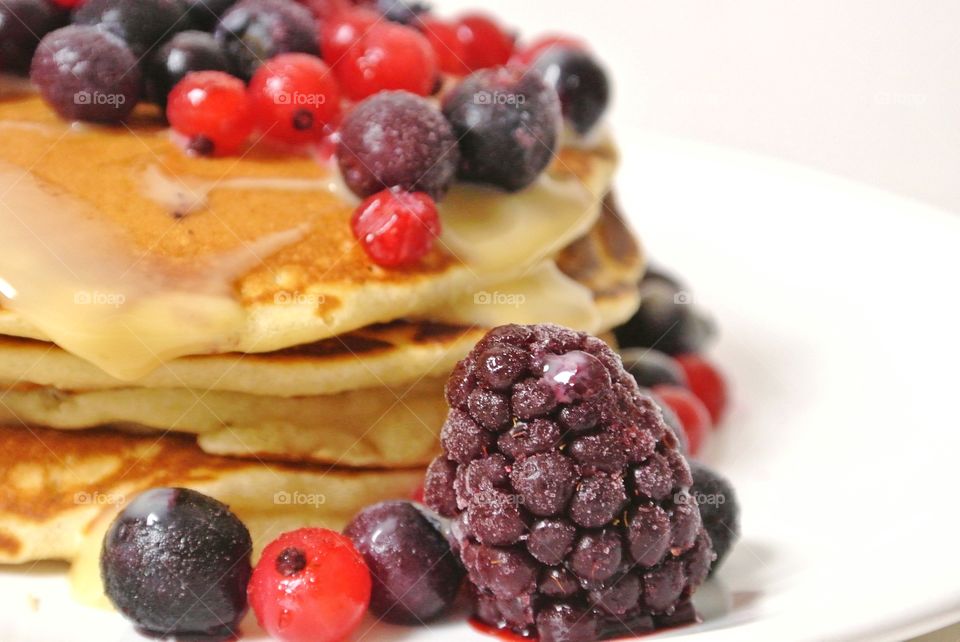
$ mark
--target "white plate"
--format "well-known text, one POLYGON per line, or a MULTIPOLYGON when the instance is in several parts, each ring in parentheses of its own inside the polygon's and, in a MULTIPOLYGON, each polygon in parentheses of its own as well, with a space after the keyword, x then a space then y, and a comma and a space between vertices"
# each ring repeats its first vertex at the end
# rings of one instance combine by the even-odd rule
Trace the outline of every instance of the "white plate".
MULTIPOLYGON (((736 404, 724 429, 709 446, 705 457, 734 479, 744 508, 742 542, 705 594, 705 623, 665 633, 664 637, 719 640, 893 640, 919 634, 960 619, 960 558, 954 544, 960 524, 953 487, 960 432, 955 390, 960 320, 956 281, 960 274, 960 219, 886 194, 785 164, 695 144, 625 133, 629 144, 621 196, 655 258, 681 272, 694 287, 699 303, 718 317, 724 333, 714 353, 736 386, 736 404)), ((61 566, 41 565, 32 572, 0 570, 0 641, 139 640, 120 617, 76 606, 69 600, 61 566)), ((372 628, 361 639, 430 642, 487 639, 459 620, 422 629, 372 628)), ((249 639, 258 639, 255 626, 248 621, 249 639)))

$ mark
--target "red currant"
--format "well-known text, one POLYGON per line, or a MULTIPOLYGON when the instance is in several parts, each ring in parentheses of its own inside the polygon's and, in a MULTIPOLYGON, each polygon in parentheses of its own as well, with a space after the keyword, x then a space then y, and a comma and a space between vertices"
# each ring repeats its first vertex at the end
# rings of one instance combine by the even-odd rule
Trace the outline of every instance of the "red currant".
POLYGON ((251 80, 248 90, 257 126, 266 138, 287 144, 300 144, 320 141, 340 114, 340 91, 329 67, 317 57, 299 53, 278 55, 260 67, 251 80))
POLYGON ((514 51, 515 39, 490 18, 481 14, 469 14, 460 18, 457 28, 458 35, 464 46, 465 61, 471 71, 487 68, 501 66, 508 62, 514 51))
POLYGON ((334 69, 342 88, 350 99, 359 100, 384 90, 405 90, 421 96, 429 96, 433 90, 438 72, 436 56, 424 36, 410 28, 395 23, 379 23, 368 30, 354 46, 348 48, 343 58, 334 69))
POLYGON ((201 155, 228 155, 238 151, 250 135, 254 124, 252 111, 244 83, 239 79, 219 71, 202 71, 187 74, 173 89, 168 97, 167 117, 174 131, 186 137, 188 151, 201 155))
POLYGON ((337 66, 345 57, 348 51, 376 24, 382 20, 375 12, 363 9, 358 9, 340 14, 321 23, 320 34, 321 50, 324 60, 332 67, 337 66))
POLYGON ((471 70, 466 61, 467 56, 465 44, 459 38, 457 25, 434 18, 423 18, 419 27, 435 52, 439 67, 443 72, 454 75, 461 76, 469 74, 471 70))
POLYGON ((588 48, 584 42, 573 37, 560 35, 551 35, 542 37, 524 47, 517 50, 513 60, 522 65, 527 66, 531 65, 540 55, 555 47, 571 49, 578 51, 586 51, 588 48))
POLYGON ((688 354, 675 357, 687 376, 689 389, 701 400, 708 410, 715 426, 719 423, 725 413, 728 403, 728 390, 725 378, 713 364, 700 355, 694 354, 688 354))
POLYGON ((416 192, 406 192, 393 188, 375 194, 363 202, 355 211, 352 220, 352 228, 355 236, 373 261, 384 268, 411 267, 425 257, 432 249, 435 238, 440 234, 441 224, 435 203, 427 194, 416 192))
POLYGON ((301 4, 304 4, 313 14, 317 18, 321 20, 325 20, 351 9, 353 5, 349 0, 300 0, 301 4))
POLYGON ((653 392, 676 414, 686 433, 690 455, 697 455, 712 425, 709 412, 702 402, 690 390, 676 386, 662 385, 653 387, 653 392))
POLYGON ((332 531, 318 528, 305 528, 284 534, 266 547, 252 575, 248 588, 248 598, 260 625, 270 636, 285 642, 340 642, 350 636, 360 623, 369 605, 372 582, 363 558, 348 538, 332 531))
POLYGON ((78 7, 86 2, 86 0, 53 0, 54 4, 62 8, 69 9, 74 9, 78 7))

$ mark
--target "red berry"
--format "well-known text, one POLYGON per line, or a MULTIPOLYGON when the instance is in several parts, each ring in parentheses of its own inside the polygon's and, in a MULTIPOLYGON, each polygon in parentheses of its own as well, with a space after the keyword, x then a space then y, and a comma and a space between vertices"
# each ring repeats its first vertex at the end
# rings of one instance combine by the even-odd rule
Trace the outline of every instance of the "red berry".
POLYGON ((583 51, 588 50, 587 45, 582 41, 573 37, 560 35, 551 35, 542 37, 517 51, 513 60, 522 65, 527 66, 531 65, 540 55, 555 47, 583 51))
POLYGON ((73 9, 78 7, 86 2, 86 0, 53 0, 53 3, 58 6, 67 9, 73 9))
POLYGON ((469 74, 471 70, 466 61, 467 55, 465 46, 458 34, 458 25, 434 18, 423 18, 420 29, 436 54, 440 70, 449 74, 461 76, 469 74))
POLYGON ((353 7, 353 3, 348 0, 300 0, 300 3, 306 6, 317 19, 325 20, 349 10, 353 7))
POLYGON ((425 97, 432 93, 438 72, 436 57, 425 37, 413 29, 395 23, 378 23, 368 30, 354 46, 350 47, 335 68, 335 72, 346 95, 353 100, 359 100, 384 90, 405 90, 425 97))
POLYGON ((248 90, 256 124, 266 138, 284 143, 300 144, 320 141, 340 114, 340 91, 328 66, 318 58, 307 54, 291 53, 277 56, 261 66, 253 76, 248 90))
POLYGON ((188 139, 187 147, 190 152, 202 155, 227 155, 237 152, 252 132, 254 121, 245 85, 241 80, 222 72, 214 71, 202 71, 187 74, 173 89, 168 98, 167 117, 173 129, 188 139))
POLYGON ((458 35, 464 46, 465 62, 471 71, 487 68, 501 66, 507 63, 513 54, 515 42, 513 36, 507 33, 494 21, 488 17, 481 14, 469 14, 460 18, 457 28, 458 35))
POLYGON ((411 499, 415 502, 423 504, 425 500, 425 488, 423 483, 411 494, 411 499))
POLYGON ((352 227, 354 234, 372 260, 379 265, 388 268, 413 266, 428 254, 441 230, 440 220, 435 203, 428 195, 418 192, 405 192, 395 188, 382 191, 365 200, 355 211, 352 220, 352 227))
POLYGON ((689 390, 675 386, 663 385, 653 387, 653 392, 674 411, 683 427, 688 440, 690 455, 697 455, 712 424, 709 412, 702 402, 689 390))
POLYGON ((349 637, 359 624, 368 608, 372 582, 363 558, 348 538, 332 531, 318 528, 305 528, 284 534, 267 546, 253 572, 248 588, 248 598, 261 627, 273 638, 287 642, 339 642, 349 637))
POLYGON ((374 12, 363 9, 357 9, 339 14, 321 23, 320 37, 322 57, 332 67, 337 66, 345 57, 348 51, 376 24, 381 22, 381 18, 374 12))
POLYGON ((686 374, 688 381, 688 386, 695 395, 701 400, 708 410, 715 426, 720 423, 728 404, 728 388, 724 377, 713 364, 700 355, 693 354, 674 357, 686 374))

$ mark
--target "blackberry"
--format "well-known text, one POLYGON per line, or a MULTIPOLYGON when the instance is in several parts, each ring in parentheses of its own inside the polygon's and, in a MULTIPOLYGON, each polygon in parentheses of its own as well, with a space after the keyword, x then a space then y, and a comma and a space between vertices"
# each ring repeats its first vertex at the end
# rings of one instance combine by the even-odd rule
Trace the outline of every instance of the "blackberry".
POLYGON ((606 73, 588 52, 567 47, 552 47, 537 58, 533 66, 559 94, 564 117, 578 134, 586 134, 595 127, 606 111, 610 100, 610 84, 606 73))
POLYGON ((189 73, 196 71, 228 71, 228 60, 213 37, 209 33, 191 30, 178 33, 151 56, 146 68, 146 94, 151 101, 161 106, 166 106, 168 96, 173 87, 189 73))
POLYGON ((66 24, 69 16, 65 11, 58 9, 54 3, 47 0, 6 0, 0 4, 0 72, 22 74, 29 70, 31 60, 41 38, 49 32, 66 24))
POLYGON ((73 19, 74 24, 94 26, 114 34, 126 42, 139 61, 146 55, 160 46, 176 32, 188 29, 192 26, 186 13, 186 6, 179 0, 138 0, 134 3, 127 0, 87 0, 74 12, 73 19))
POLYGON ((486 624, 548 641, 592 640, 647 632, 658 627, 692 621, 696 616, 688 602, 707 575, 714 554, 696 508, 683 500, 693 482, 688 465, 654 401, 642 393, 617 356, 599 339, 554 325, 512 326, 493 329, 456 368, 445 391, 451 409, 441 435, 443 454, 428 469, 424 498, 431 507, 454 519, 452 533, 472 586, 476 616, 486 624))
POLYGON ((367 197, 386 188, 397 187, 410 191, 423 191, 438 200, 445 194, 454 180, 459 157, 457 142, 451 127, 440 112, 427 100, 407 92, 396 91, 379 93, 363 101, 348 114, 340 129, 340 141, 338 147, 338 160, 345 182, 358 196, 367 197))
POLYGON ((247 587, 251 574, 251 538, 245 526, 224 504, 194 491, 180 488, 158 488, 139 495, 119 514, 106 533, 100 563, 106 595, 120 612, 133 621, 139 630, 150 637, 170 637, 199 640, 226 640, 236 636, 239 623, 247 609, 247 587))
POLYGON ((215 36, 231 61, 233 73, 248 82, 258 67, 268 60, 282 53, 303 53, 319 55, 319 48, 316 21, 308 9, 292 0, 240 0, 223 14, 215 31, 215 36))
POLYGON ((142 74, 133 54, 123 41, 109 33, 90 26, 71 25, 52 32, 41 40, 31 66, 31 79, 47 103, 64 119, 100 122, 117 122, 127 117, 136 105, 142 90, 142 74))
POLYGON ((704 526, 711 538, 717 558, 711 569, 711 574, 718 568, 740 536, 740 505, 733 487, 726 478, 699 462, 692 462, 691 467, 693 478, 693 484, 690 494, 699 507, 704 526))
POLYGON ((438 519, 423 508, 409 502, 396 501, 381 503, 365 509, 353 519, 344 532, 352 540, 370 568, 373 582, 370 609, 379 619, 396 624, 416 624, 435 619, 449 610, 458 593, 464 573, 456 557, 451 554, 450 545, 442 531, 438 519))
POLYGON ((534 182, 552 161, 557 149, 562 121, 560 101, 556 91, 547 86, 537 71, 501 67, 478 71, 464 80, 446 96, 443 106, 444 114, 451 123, 461 151, 459 176, 466 180, 494 185, 509 191, 518 191, 534 182))

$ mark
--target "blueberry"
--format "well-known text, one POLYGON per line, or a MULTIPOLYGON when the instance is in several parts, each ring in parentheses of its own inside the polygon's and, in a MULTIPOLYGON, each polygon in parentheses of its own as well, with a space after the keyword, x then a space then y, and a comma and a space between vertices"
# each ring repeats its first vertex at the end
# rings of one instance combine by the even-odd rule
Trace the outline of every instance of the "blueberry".
POLYGON ((9 73, 22 74, 29 70, 31 60, 41 38, 51 31, 66 24, 68 17, 67 12, 60 10, 49 0, 6 0, 0 3, 0 71, 9 73))
POLYGON ((727 555, 740 535, 740 505, 732 485, 726 478, 699 462, 691 461, 690 464, 694 482, 690 492, 691 497, 698 503, 703 524, 712 541, 713 549, 717 556, 711 568, 711 574, 716 570, 727 555))
POLYGON ((106 533, 100 563, 106 594, 116 608, 135 623, 138 629, 152 637, 169 637, 225 641, 235 635, 240 621, 247 610, 247 586, 251 573, 250 559, 252 544, 248 529, 224 504, 194 491, 180 488, 158 488, 139 495, 119 514, 106 533))
POLYGON ((31 67, 31 79, 47 103, 65 119, 101 122, 116 122, 125 119, 135 106, 141 94, 142 74, 133 54, 123 41, 111 34, 93 27, 72 25, 50 33, 40 42, 31 67))
POLYGON ((281 53, 303 53, 319 55, 319 48, 316 22, 308 9, 292 0, 241 0, 224 13, 215 31, 215 35, 231 61, 233 74, 248 81, 259 66, 269 59, 281 53))
POLYGON ((518 191, 534 182, 552 161, 557 150, 562 119, 559 98, 555 90, 547 86, 538 73, 509 68, 480 70, 466 79, 445 98, 443 109, 460 143, 461 158, 458 176, 466 180, 489 184, 511 191, 518 191))
POLYGON ((133 3, 129 0, 88 0, 74 12, 73 20, 74 24, 96 26, 117 36, 126 42, 134 53, 138 61, 161 45, 176 32, 190 28, 190 23, 186 15, 186 8, 180 0, 137 0, 133 3))
POLYGON ((688 387, 687 378, 682 368, 673 358, 657 350, 651 349, 635 348, 621 351, 621 355, 625 369, 630 373, 641 387, 648 388, 663 384, 688 387))
POLYGON ((615 329, 616 340, 622 347, 639 347, 654 348, 670 355, 702 352, 713 333, 712 323, 702 316, 690 302, 688 293, 658 279, 641 282, 641 307, 635 315, 623 325, 615 329))
POLYGON ((175 85, 190 72, 207 70, 228 71, 228 60, 211 34, 199 31, 184 31, 176 35, 153 54, 148 62, 146 70, 146 87, 147 97, 153 102, 162 106, 166 105, 168 95, 175 85))
POLYGON ((413 24, 417 22, 420 15, 427 13, 430 9, 429 5, 425 3, 412 0, 377 0, 376 5, 378 11, 388 20, 402 24, 413 24))
POLYGON ((341 128, 338 155, 340 169, 347 184, 358 196, 367 197, 386 188, 399 187, 405 190, 426 192, 435 199, 440 199, 447 191, 454 180, 459 157, 457 141, 450 125, 436 107, 427 100, 407 92, 397 91, 379 93, 361 102, 346 117, 341 128))
POLYGON ((610 99, 610 85, 606 71, 586 52, 564 47, 551 47, 535 61, 533 68, 540 71, 547 83, 555 88, 560 97, 564 117, 579 134, 586 134, 598 123, 608 107, 610 99))
POLYGON ((183 0, 186 7, 187 16, 194 28, 210 31, 214 28, 219 20, 221 15, 234 4, 237 0, 183 0))
POLYGON ((445 536, 441 531, 439 519, 423 508, 409 502, 393 501, 375 505, 362 511, 346 528, 345 533, 352 540, 370 568, 373 581, 370 609, 381 620, 397 624, 419 624, 436 618, 448 611, 457 595, 464 573, 445 536))

